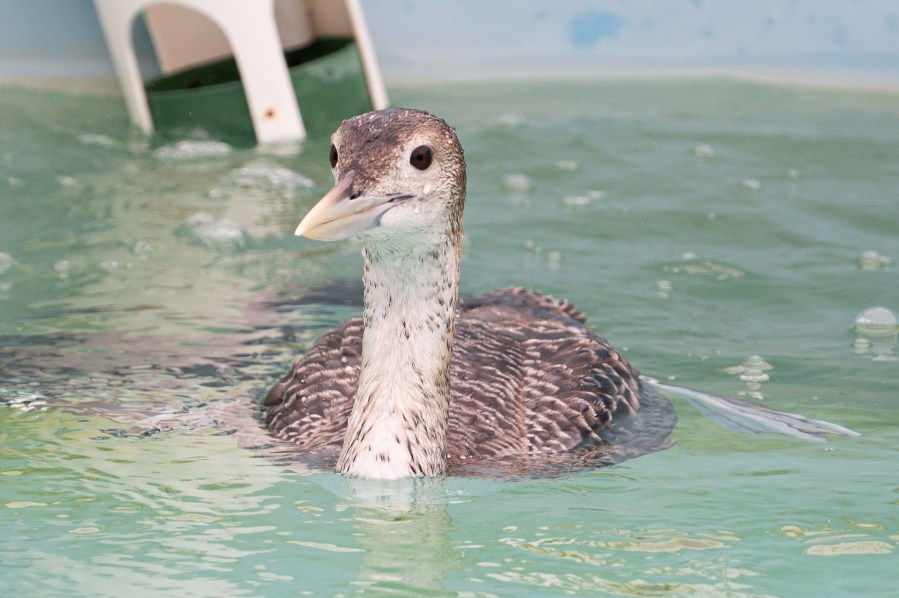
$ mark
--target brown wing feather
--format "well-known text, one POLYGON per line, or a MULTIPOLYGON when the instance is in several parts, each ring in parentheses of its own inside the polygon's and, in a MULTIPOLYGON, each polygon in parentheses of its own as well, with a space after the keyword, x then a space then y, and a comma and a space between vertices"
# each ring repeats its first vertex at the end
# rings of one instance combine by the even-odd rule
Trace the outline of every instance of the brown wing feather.
MULTIPOLYGON (((507 462, 526 469, 522 462, 532 457, 535 464, 550 462, 559 465, 576 457, 584 465, 596 465, 633 455, 611 444, 630 437, 627 432, 637 418, 643 393, 636 371, 602 338, 584 326, 584 317, 570 303, 521 289, 507 289, 464 300, 456 326, 449 415, 448 459, 450 467, 507 462)), ((337 452, 341 445, 359 374, 362 330, 362 320, 354 317, 321 337, 266 396, 262 404, 265 423, 273 434, 311 452, 337 452)), ((662 448, 676 419, 665 398, 654 396, 653 421, 639 443, 645 451, 662 448)))
POLYGON ((269 392, 262 403, 264 423, 275 436, 291 442, 310 452, 338 450, 342 443, 358 379, 361 361, 362 318, 352 318, 336 327, 318 339, 269 392))

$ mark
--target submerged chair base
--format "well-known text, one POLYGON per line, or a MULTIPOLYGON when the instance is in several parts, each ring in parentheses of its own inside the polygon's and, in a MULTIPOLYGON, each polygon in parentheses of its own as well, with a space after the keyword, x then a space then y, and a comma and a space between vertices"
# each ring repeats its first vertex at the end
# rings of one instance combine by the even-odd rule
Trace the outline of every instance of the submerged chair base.
MULTIPOLYGON (((306 136, 306 129, 283 50, 275 16, 275 0, 165 0, 164 4, 192 10, 207 18, 221 30, 228 42, 238 71, 255 137, 258 143, 300 140, 306 136)), ((132 40, 132 25, 137 16, 161 2, 157 0, 94 0, 132 122, 146 132, 154 131, 154 117, 149 105, 132 40)), ((344 2, 313 2, 307 7, 308 11, 329 11, 333 13, 319 19, 329 24, 330 33, 344 32, 356 41, 364 72, 371 107, 378 109, 389 105, 362 12, 357 0, 344 0, 344 2)), ((152 31, 157 44, 165 39, 166 30, 152 31)))

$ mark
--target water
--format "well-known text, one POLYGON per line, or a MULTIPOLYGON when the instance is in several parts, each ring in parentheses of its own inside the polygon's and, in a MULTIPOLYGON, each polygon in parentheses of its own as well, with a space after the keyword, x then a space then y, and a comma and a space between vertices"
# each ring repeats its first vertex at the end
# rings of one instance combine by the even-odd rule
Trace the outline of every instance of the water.
POLYGON ((804 89, 717 81, 633 81, 596 83, 428 85, 393 89, 395 103, 433 110, 457 126, 470 166, 462 287, 470 293, 516 284, 567 297, 644 372, 667 381, 840 423, 863 434, 819 444, 770 435, 743 435, 723 430, 677 397, 676 447, 608 468, 553 479, 501 480, 453 478, 429 483, 351 483, 329 472, 303 473, 258 429, 251 405, 320 332, 351 314, 361 262, 355 242, 324 244, 292 237, 297 221, 330 185, 326 138, 264 150, 234 148, 209 138, 147 140, 129 130, 119 98, 0 88, 0 495, 0 587, 6 595, 265 596, 376 594, 494 596, 610 593, 620 595, 888 595, 899 584, 896 445, 899 440, 899 375, 895 331, 882 330, 899 310, 899 166, 899 105, 895 93, 804 89), (876 326, 855 319, 875 306, 876 326))

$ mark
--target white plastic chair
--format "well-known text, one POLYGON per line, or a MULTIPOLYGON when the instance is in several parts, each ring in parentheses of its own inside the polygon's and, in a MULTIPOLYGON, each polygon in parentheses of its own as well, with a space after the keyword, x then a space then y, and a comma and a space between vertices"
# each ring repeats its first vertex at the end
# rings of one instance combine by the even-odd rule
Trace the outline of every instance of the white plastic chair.
MULTIPOLYGON (((298 140, 305 137, 306 132, 285 61, 275 18, 274 0, 94 0, 95 4, 132 122, 148 133, 153 131, 153 122, 132 39, 132 26, 135 18, 149 7, 156 4, 183 6, 206 16, 220 28, 229 42, 240 73, 257 141, 263 143, 298 140)), ((389 104, 362 11, 357 0, 344 0, 344 5, 362 60, 372 104, 376 109, 385 108, 389 104)))

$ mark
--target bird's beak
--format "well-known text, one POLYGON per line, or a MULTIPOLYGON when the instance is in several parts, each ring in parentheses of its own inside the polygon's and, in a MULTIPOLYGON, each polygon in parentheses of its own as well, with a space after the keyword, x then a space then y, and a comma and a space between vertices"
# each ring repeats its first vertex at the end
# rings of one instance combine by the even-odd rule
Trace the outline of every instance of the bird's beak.
POLYGON ((352 198, 354 173, 350 170, 337 183, 304 217, 295 231, 295 235, 323 241, 335 241, 349 238, 379 225, 381 217, 386 211, 413 197, 409 195, 396 194, 377 196, 364 195, 352 198))

